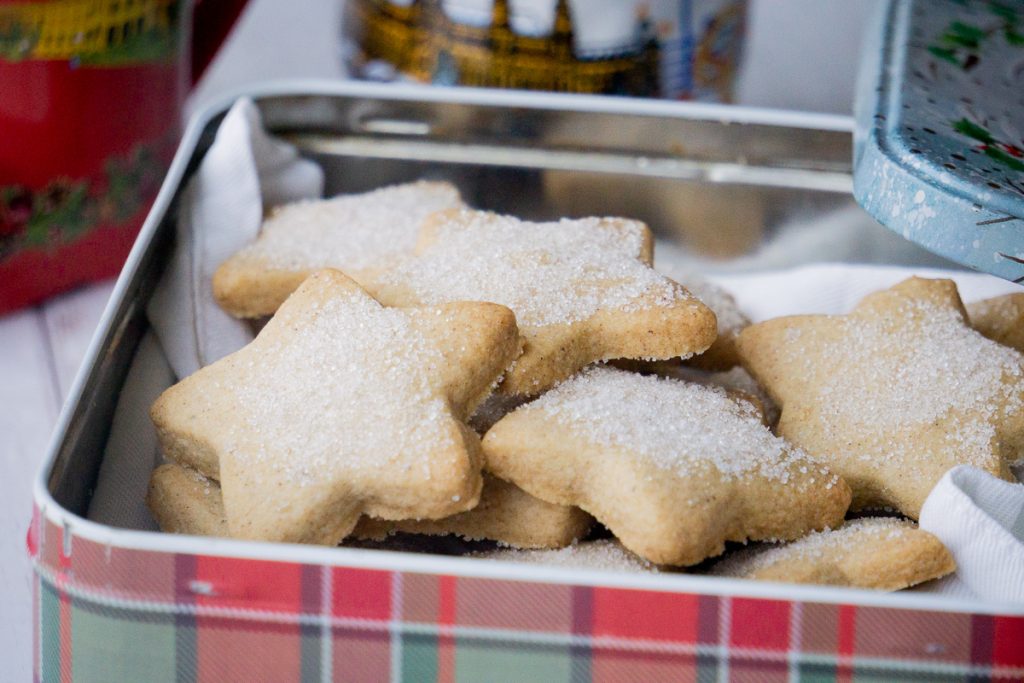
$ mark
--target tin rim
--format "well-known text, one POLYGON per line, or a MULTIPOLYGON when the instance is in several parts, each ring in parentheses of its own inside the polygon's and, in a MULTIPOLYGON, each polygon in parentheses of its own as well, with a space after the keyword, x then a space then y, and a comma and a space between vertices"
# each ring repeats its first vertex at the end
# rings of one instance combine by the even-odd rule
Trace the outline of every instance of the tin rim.
MULTIPOLYGON (((689 102, 642 101, 585 95, 310 80, 289 80, 236 89, 197 111, 190 120, 163 183, 109 299, 57 421, 48 448, 33 483, 33 499, 40 514, 33 524, 48 520, 60 527, 68 538, 78 537, 111 547, 149 551, 410 572, 548 583, 613 587, 659 591, 952 612, 1003 615, 1024 615, 1024 606, 910 592, 890 593, 854 588, 801 585, 684 574, 635 574, 521 564, 514 562, 372 550, 219 539, 115 528, 93 522, 67 510, 52 497, 47 485, 75 405, 82 400, 86 378, 99 357, 102 338, 110 330, 116 310, 125 297, 142 258, 177 191, 205 128, 241 97, 262 98, 308 96, 347 96, 399 101, 443 102, 504 107, 587 111, 698 119, 716 119, 723 122, 798 127, 845 132, 854 128, 850 117, 689 102)), ((38 556, 31 558, 37 574, 42 570, 38 556)))

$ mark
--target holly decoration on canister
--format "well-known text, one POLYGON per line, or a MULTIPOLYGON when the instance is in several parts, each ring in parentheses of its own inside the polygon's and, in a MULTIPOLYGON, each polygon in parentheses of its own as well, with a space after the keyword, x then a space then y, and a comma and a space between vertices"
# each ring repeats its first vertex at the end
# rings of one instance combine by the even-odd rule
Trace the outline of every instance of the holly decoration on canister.
POLYGON ((1007 45, 1018 47, 1024 46, 1024 13, 1007 3, 994 0, 989 0, 988 9, 995 22, 985 27, 958 21, 951 22, 945 31, 935 42, 928 46, 928 50, 933 56, 957 66, 964 71, 969 71, 979 64, 983 44, 993 36, 1001 34, 1007 45))
POLYGON ((17 185, 0 187, 0 260, 24 249, 54 249, 72 242, 99 225, 124 225, 153 199, 165 169, 148 146, 139 146, 125 157, 107 160, 102 177, 94 181, 59 178, 36 190, 17 185))
POLYGON ((958 132, 981 143, 977 148, 980 152, 1013 170, 1024 172, 1024 149, 1011 142, 1003 141, 995 137, 990 130, 965 118, 953 122, 953 128, 958 132))

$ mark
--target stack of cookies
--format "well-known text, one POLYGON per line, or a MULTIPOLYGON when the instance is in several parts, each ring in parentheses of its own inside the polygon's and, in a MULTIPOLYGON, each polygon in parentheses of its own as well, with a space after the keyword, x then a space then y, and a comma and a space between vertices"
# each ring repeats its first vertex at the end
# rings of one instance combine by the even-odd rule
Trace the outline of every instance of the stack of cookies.
POLYGON ((964 462, 1009 479, 1008 463, 1024 454, 1024 356, 1000 338, 1014 307, 994 302, 978 313, 980 333, 972 328, 952 282, 913 279, 867 298, 849 315, 784 317, 751 326, 726 294, 695 278, 687 288, 654 270, 651 232, 640 222, 612 217, 536 223, 469 209, 450 184, 421 182, 280 208, 269 217, 258 240, 223 264, 214 279, 214 294, 225 310, 239 317, 273 316, 251 344, 167 389, 150 411, 168 462, 153 473, 148 503, 162 529, 172 532, 330 545, 366 539, 385 542, 392 534, 451 535, 508 546, 485 557, 644 571, 688 567, 734 576, 897 589, 949 573, 955 566, 944 546, 913 523, 929 490, 949 468, 964 462), (764 541, 710 564, 732 542, 764 541), (850 512, 887 510, 890 517, 845 521, 850 512))

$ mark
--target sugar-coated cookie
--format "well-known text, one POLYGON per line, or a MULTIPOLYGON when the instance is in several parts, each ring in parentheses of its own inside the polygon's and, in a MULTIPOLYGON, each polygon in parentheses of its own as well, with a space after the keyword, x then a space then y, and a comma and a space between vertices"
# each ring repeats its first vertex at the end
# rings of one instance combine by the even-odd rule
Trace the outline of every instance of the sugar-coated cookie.
POLYGON ((169 388, 153 405, 151 413, 165 456, 220 481, 229 529, 232 537, 335 545, 350 532, 361 514, 388 519, 445 517, 475 507, 481 487, 479 438, 465 422, 520 351, 521 344, 512 312, 498 304, 466 302, 407 309, 385 308, 339 271, 322 270, 309 277, 278 311, 252 343, 169 388))
POLYGON ((916 520, 925 498, 946 471, 958 464, 969 464, 1009 480, 1008 463, 1024 453, 1024 354, 985 338, 969 326, 954 282, 913 278, 868 296, 848 315, 808 315, 779 318, 750 326, 739 335, 739 350, 745 366, 783 409, 776 432, 830 466, 848 482, 853 492, 853 508, 893 508, 916 520))
POLYGON ((626 548, 656 564, 691 565, 722 552, 725 542, 752 539, 791 539, 841 522, 850 500, 850 490, 840 478, 769 432, 753 405, 731 399, 722 389, 651 376, 643 376, 606 367, 589 368, 534 401, 511 412, 486 433, 483 443, 487 469, 539 498, 556 504, 581 506, 609 528, 626 548))
POLYGON ((358 538, 379 540, 397 532, 433 535, 454 535, 470 540, 493 540, 518 548, 559 548, 570 544, 586 535, 593 523, 592 517, 576 507, 551 504, 531 496, 515 485, 485 474, 479 504, 471 510, 438 520, 411 520, 389 521, 363 517, 352 534, 358 538))
MULTIPOLYGON (((433 535, 454 535, 470 540, 494 540, 516 548, 557 548, 567 546, 585 535, 592 525, 594 519, 577 508, 553 505, 532 497, 513 485, 485 474, 479 504, 471 510, 438 520, 411 520, 391 521, 362 517, 350 534, 351 538, 366 540, 381 540, 397 532, 433 535)), ((161 529, 168 532, 221 537, 230 536, 219 483, 191 469, 171 463, 159 467, 152 473, 147 504, 161 529)))
POLYGON ((424 218, 434 211, 463 206, 457 188, 445 182, 420 181, 386 187, 362 194, 342 195, 329 199, 300 201, 276 208, 265 221, 257 240, 231 257, 218 268, 213 279, 214 296, 222 307, 236 317, 255 317, 271 315, 309 274, 321 268, 335 268, 361 281, 361 273, 386 266, 389 259, 412 251, 415 246, 420 225, 424 218))
POLYGON ((569 568, 639 573, 658 573, 658 566, 634 554, 612 538, 575 543, 559 550, 532 550, 500 549, 476 553, 472 557, 484 559, 527 563, 569 568))
POLYGON ((721 387, 735 397, 739 397, 749 401, 761 411, 766 425, 773 426, 777 423, 781 411, 768 394, 744 368, 737 366, 725 371, 710 372, 687 366, 679 366, 675 368, 667 368, 655 373, 661 376, 715 386, 721 387))
POLYGON ((529 401, 529 397, 512 395, 495 392, 488 397, 476 410, 470 418, 469 425, 483 437, 486 431, 512 410, 529 401))
POLYGON ((166 532, 193 535, 223 537, 229 536, 220 487, 218 483, 195 470, 169 462, 156 468, 151 475, 146 504, 161 529, 166 532))
POLYGON ((794 542, 780 545, 761 544, 729 553, 708 571, 714 575, 730 577, 796 583, 822 584, 886 590, 898 590, 947 575, 957 569, 952 555, 935 536, 919 528, 912 522, 895 518, 862 518, 849 521, 836 529, 812 533, 794 542))
POLYGON ((652 241, 648 228, 637 221, 614 218, 589 218, 537 224, 482 211, 454 210, 435 213, 424 225, 415 256, 386 271, 371 285, 375 296, 389 305, 432 304, 457 300, 481 300, 504 304, 514 311, 525 342, 524 351, 499 388, 509 394, 536 395, 593 361, 617 358, 671 358, 704 352, 716 337, 716 316, 681 286, 650 268, 652 241))
POLYGON ((1024 293, 1014 293, 970 303, 966 306, 971 326, 986 337, 1024 353, 1024 293))
POLYGON ((681 284, 715 313, 717 320, 717 336, 713 344, 704 352, 689 358, 684 362, 689 366, 709 371, 723 371, 737 366, 739 362, 736 341, 739 332, 751 322, 728 291, 712 282, 692 272, 680 273, 666 273, 681 284))

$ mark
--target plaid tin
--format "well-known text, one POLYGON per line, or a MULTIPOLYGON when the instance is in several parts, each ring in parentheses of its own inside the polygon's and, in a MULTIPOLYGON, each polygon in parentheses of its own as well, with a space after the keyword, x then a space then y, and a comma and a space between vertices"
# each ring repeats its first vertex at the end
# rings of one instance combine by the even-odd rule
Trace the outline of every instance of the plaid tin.
POLYGON ((36 681, 386 681, 757 681, 1024 680, 1024 617, 958 613, 670 592, 343 567, 145 550, 105 545, 65 532, 65 528, 41 517, 37 509, 28 540, 38 579, 34 584, 36 681))
MULTIPOLYGON (((731 595, 717 594, 740 584, 711 579, 577 574, 454 559, 347 550, 305 549, 122 531, 87 522, 69 510, 81 510, 95 475, 124 365, 144 326, 138 294, 154 284, 173 240, 173 201, 209 145, 229 103, 219 103, 194 118, 115 292, 113 302, 58 425, 53 449, 36 482, 36 506, 28 541, 37 576, 33 584, 36 681, 488 681, 929 680, 1024 680, 1024 615, 971 613, 965 603, 834 590, 755 585, 731 595)), ((391 85, 301 83, 249 92, 281 132, 346 131, 365 141, 370 129, 345 127, 370 112, 384 120, 431 122, 429 140, 451 157, 394 159, 389 153, 334 158, 332 176, 395 182, 421 177, 425 162, 463 179, 480 169, 499 169, 509 162, 500 149, 479 160, 468 139, 492 145, 499 121, 519 131, 512 144, 535 150, 570 150, 582 136, 581 152, 613 152, 631 164, 674 148, 675 139, 707 139, 713 163, 792 152, 799 181, 710 185, 730 192, 714 196, 772 206, 781 217, 835 200, 846 203, 846 180, 830 171, 814 191, 803 185, 813 168, 834 169, 847 155, 844 124, 803 114, 792 127, 741 109, 704 109, 702 117, 668 115, 665 103, 630 102, 628 116, 611 100, 556 100, 536 93, 418 92, 391 85)), ((537 167, 507 167, 507 182, 518 188, 537 167)), ((634 176, 638 197, 661 197, 660 186, 644 185, 634 176)), ((475 192, 491 192, 498 176, 486 171, 475 192)))

